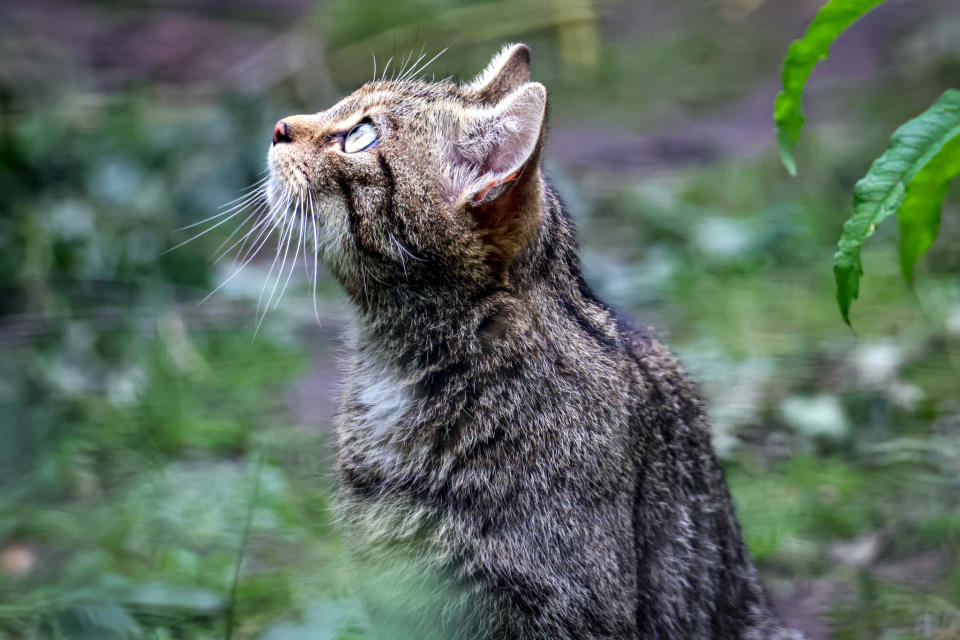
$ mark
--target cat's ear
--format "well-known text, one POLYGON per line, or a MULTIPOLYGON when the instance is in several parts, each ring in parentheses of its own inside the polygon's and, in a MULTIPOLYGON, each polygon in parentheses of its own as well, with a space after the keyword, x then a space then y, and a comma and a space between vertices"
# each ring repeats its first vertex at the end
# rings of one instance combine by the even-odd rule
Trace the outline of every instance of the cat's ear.
POLYGON ((508 262, 528 241, 539 219, 541 181, 537 178, 544 132, 547 92, 545 87, 538 83, 527 83, 509 94, 494 107, 472 112, 453 147, 450 190, 456 210, 468 212, 475 220, 479 231, 499 261, 508 262))
POLYGON ((464 92, 475 97, 478 101, 488 104, 496 104, 507 95, 530 80, 530 49, 524 44, 511 44, 505 46, 491 61, 484 71, 471 83, 464 88, 464 92))
POLYGON ((546 87, 538 83, 527 83, 510 94, 494 107, 473 112, 454 146, 451 173, 452 189, 458 208, 467 205, 476 206, 494 200, 531 170, 536 171, 543 134, 547 97, 546 87))

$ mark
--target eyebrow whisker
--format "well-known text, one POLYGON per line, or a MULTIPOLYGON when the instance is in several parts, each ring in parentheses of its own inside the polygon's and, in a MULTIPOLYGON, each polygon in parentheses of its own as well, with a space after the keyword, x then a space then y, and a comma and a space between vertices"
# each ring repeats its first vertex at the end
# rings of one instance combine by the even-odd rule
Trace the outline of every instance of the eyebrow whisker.
POLYGON ((411 74, 411 77, 415 77, 418 76, 435 61, 448 50, 448 47, 443 49, 432 58, 421 66, 421 67, 411 74))

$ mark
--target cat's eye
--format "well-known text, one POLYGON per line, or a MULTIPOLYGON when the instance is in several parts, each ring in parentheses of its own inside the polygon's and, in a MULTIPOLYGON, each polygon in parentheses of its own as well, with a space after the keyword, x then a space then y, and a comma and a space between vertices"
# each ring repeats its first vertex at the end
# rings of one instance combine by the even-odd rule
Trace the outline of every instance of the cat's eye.
POLYGON ((367 122, 362 122, 356 126, 345 136, 343 144, 343 151, 347 153, 355 153, 367 149, 377 141, 377 132, 371 123, 367 122))

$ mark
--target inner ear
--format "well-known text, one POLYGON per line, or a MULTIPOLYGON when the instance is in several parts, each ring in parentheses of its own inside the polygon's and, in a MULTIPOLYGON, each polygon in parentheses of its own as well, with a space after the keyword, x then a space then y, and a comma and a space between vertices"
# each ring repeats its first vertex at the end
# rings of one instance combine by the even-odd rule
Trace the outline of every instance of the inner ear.
POLYGON ((527 166, 538 162, 547 98, 546 89, 538 83, 527 83, 507 96, 495 108, 480 110, 472 115, 454 146, 450 176, 450 190, 458 206, 482 204, 497 198, 509 188, 514 181, 521 177, 527 166))
POLYGON ((490 105, 496 104, 510 93, 530 80, 530 49, 524 44, 512 44, 504 47, 499 54, 495 56, 484 71, 471 83, 464 87, 464 91, 483 103, 490 105))

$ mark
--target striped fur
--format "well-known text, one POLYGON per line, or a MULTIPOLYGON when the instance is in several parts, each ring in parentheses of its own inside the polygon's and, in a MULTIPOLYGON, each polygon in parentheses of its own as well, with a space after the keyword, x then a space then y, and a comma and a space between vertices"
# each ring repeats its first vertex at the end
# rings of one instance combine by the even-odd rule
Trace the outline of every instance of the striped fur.
POLYGON ((721 468, 713 453, 701 398, 668 350, 647 332, 635 329, 595 296, 582 276, 573 224, 556 192, 540 170, 546 90, 529 80, 529 49, 518 45, 506 48, 472 85, 375 80, 323 113, 286 118, 293 142, 274 145, 270 153, 274 192, 292 191, 319 204, 319 250, 356 308, 345 389, 337 422, 340 519, 363 584, 364 600, 376 631, 384 638, 462 638, 785 639, 801 637, 778 624, 742 540, 721 468), (342 153, 342 135, 366 117, 380 135, 375 147, 355 154, 342 153))

